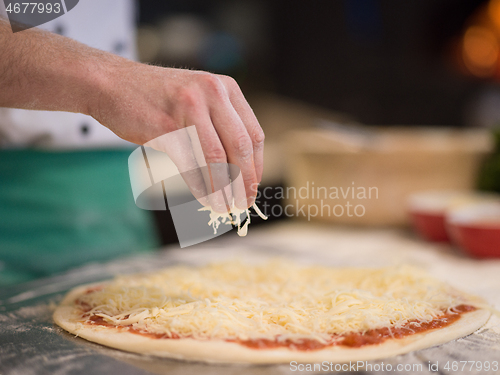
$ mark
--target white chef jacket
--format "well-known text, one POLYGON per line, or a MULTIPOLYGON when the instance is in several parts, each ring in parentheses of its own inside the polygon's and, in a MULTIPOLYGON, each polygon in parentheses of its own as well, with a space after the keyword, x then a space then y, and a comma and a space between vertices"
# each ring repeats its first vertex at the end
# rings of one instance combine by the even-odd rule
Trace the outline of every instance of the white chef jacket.
MULTIPOLYGON (((64 149, 105 148, 127 147, 133 145, 120 138, 108 129, 89 116, 74 113, 26 110, 4 108, 0 108, 0 148, 17 148, 64 149)), ((134 0, 81 0, 72 10, 58 18, 38 27, 71 38, 95 48, 114 53, 129 59, 136 59, 135 17, 136 11, 134 0)), ((4 1, 0 1, 0 16, 6 16, 4 1)))

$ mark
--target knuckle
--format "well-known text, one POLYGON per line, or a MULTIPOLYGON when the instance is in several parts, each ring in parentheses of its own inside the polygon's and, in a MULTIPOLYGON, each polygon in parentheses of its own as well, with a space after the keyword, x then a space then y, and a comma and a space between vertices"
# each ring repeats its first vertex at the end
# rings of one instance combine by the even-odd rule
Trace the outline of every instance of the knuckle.
POLYGON ((182 89, 179 93, 178 100, 185 106, 190 107, 194 107, 198 104, 199 98, 198 100, 198 95, 196 91, 190 88, 184 88, 186 89, 182 89))
POLYGON ((239 90, 239 86, 237 82, 233 77, 224 75, 220 75, 219 77, 224 84, 230 89, 232 90, 237 89, 239 90))
POLYGON ((254 131, 253 136, 253 142, 254 148, 259 149, 263 147, 265 139, 265 135, 262 129, 262 128, 259 127, 254 131))
POLYGON ((252 143, 249 137, 244 135, 238 137, 234 140, 233 145, 236 155, 240 157, 248 157, 252 155, 253 153, 253 148, 252 143))
POLYGON ((222 146, 214 146, 216 147, 211 147, 206 150, 205 154, 206 162, 209 163, 226 163, 227 159, 226 154, 222 146))
POLYGON ((202 75, 202 80, 204 87, 205 87, 213 94, 219 97, 223 96, 226 92, 224 86, 221 81, 216 75, 209 73, 202 75))

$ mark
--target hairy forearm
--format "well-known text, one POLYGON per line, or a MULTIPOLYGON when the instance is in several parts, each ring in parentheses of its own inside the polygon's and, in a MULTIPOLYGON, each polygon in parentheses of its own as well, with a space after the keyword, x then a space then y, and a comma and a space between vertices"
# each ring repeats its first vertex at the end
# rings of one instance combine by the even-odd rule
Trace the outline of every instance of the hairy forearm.
MULTIPOLYGON (((8 24, 0 20, 0 107, 76 112, 89 115, 124 139, 139 144, 144 144, 160 136, 195 124, 206 164, 231 163, 240 167, 245 187, 247 200, 236 197, 236 206, 241 209, 251 206, 255 199, 256 187, 261 179, 263 168, 263 150, 264 134, 255 116, 234 79, 205 72, 159 67, 136 63, 118 56, 91 48, 70 39, 36 29, 31 29, 13 34, 8 24)), ((172 147, 170 155, 181 171, 188 171, 192 165, 184 165, 189 158, 179 147, 172 147)))
POLYGON ((5 107, 40 110, 78 112, 90 115, 93 100, 97 102, 100 89, 106 75, 106 69, 110 69, 115 64, 119 64, 122 58, 111 54, 88 47, 71 39, 37 29, 31 29, 16 33, 12 33, 9 23, 0 17, 0 107, 5 107))

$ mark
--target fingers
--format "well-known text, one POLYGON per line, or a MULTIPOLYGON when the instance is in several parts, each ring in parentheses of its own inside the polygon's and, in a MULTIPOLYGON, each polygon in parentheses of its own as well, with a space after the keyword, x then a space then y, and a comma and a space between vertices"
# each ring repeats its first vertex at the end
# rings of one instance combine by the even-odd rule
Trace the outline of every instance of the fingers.
POLYGON ((262 178, 263 164, 263 150, 264 134, 258 122, 235 81, 232 78, 199 72, 192 72, 196 80, 196 86, 186 86, 177 94, 178 113, 182 118, 183 125, 187 127, 195 125, 197 132, 196 142, 191 142, 195 144, 198 140, 203 155, 197 155, 195 146, 194 153, 199 164, 203 156, 208 167, 203 176, 208 192, 214 192, 210 198, 210 203, 213 209, 218 212, 226 212, 234 196, 234 203, 238 209, 246 209, 254 203, 257 192, 257 187, 262 178), (240 178, 235 180, 232 175, 232 196, 230 186, 229 173, 227 163, 231 163, 239 167, 241 174, 240 178), (225 200, 223 194, 216 194, 222 189, 226 189, 225 200))
MULTIPOLYGON (((174 163, 181 174, 188 187, 194 196, 201 204, 205 206, 209 205, 208 195, 206 185, 202 173, 202 169, 200 169, 190 137, 188 133, 188 129, 179 129, 179 130, 168 133, 147 142, 144 146, 166 153, 174 163)), ((165 171, 162 164, 156 165, 154 160, 149 160, 150 168, 154 176, 155 181, 160 181, 171 176, 164 175, 165 171)))
POLYGON ((257 182, 261 182, 263 173, 264 153, 264 143, 265 135, 253 111, 244 96, 238 84, 233 78, 226 76, 219 76, 227 90, 231 103, 241 119, 249 135, 252 142, 253 150, 254 165, 257 177, 257 182))
POLYGON ((214 211, 222 213, 230 212, 233 202, 233 197, 230 179, 229 178, 228 163, 209 163, 208 169, 210 180, 211 188, 213 192, 209 197, 210 203, 214 211))
POLYGON ((230 105, 226 105, 225 108, 216 107, 211 109, 211 115, 212 121, 218 133, 227 155, 228 162, 239 167, 241 173, 242 183, 244 189, 236 189, 242 187, 241 184, 235 184, 235 204, 239 209, 245 209, 249 207, 255 202, 257 178, 254 165, 252 142, 241 120, 234 109, 230 105))
POLYGON ((225 87, 221 85, 216 95, 211 96, 210 111, 210 116, 224 148, 227 154, 228 162, 236 165, 240 168, 244 187, 246 194, 244 200, 239 191, 235 192, 235 206, 241 209, 245 209, 249 207, 254 203, 257 192, 257 177, 254 160, 253 143, 251 138, 243 122, 230 101, 225 87))
POLYGON ((209 203, 213 210, 220 213, 228 213, 233 200, 228 170, 226 153, 212 122, 209 115, 206 105, 200 105, 200 101, 203 101, 199 94, 194 93, 189 90, 182 95, 180 105, 183 106, 182 111, 185 115, 185 125, 187 129, 197 162, 201 166, 201 170, 208 195, 209 203), (193 131, 192 125, 195 125, 196 131, 193 131))

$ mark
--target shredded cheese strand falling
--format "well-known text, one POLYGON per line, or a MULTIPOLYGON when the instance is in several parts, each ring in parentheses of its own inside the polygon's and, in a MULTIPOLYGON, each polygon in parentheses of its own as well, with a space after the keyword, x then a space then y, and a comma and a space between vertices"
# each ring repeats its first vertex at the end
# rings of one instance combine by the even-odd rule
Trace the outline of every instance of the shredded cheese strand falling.
MULTIPOLYGON (((240 237, 246 236, 248 232, 248 227, 251 221, 251 218, 249 209, 239 209, 235 206, 234 201, 228 213, 222 213, 214 212, 211 207, 208 206, 200 208, 198 211, 210 211, 210 220, 208 223, 208 225, 212 226, 214 230, 215 235, 221 223, 229 225, 233 225, 237 226, 237 232, 240 237), (247 220, 242 226, 241 213, 246 213, 247 220)), ((252 207, 261 219, 265 220, 269 218, 263 214, 255 203, 254 203, 252 207)))
POLYGON ((438 317, 448 310, 467 301, 447 285, 431 277, 420 269, 411 266, 391 267, 379 269, 361 268, 333 268, 321 266, 303 266, 280 259, 263 264, 251 265, 235 261, 213 264, 201 267, 176 266, 151 274, 118 277, 100 290, 91 291, 79 297, 78 302, 83 306, 90 306, 89 316, 99 316, 109 323, 119 326, 131 326, 137 330, 168 336, 189 337, 199 339, 234 339, 245 340, 254 339, 289 340, 312 339, 326 343, 332 336, 386 327, 401 327, 410 320, 428 322, 438 317))

